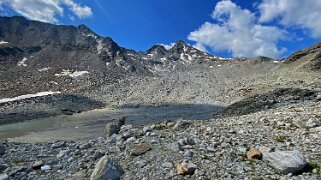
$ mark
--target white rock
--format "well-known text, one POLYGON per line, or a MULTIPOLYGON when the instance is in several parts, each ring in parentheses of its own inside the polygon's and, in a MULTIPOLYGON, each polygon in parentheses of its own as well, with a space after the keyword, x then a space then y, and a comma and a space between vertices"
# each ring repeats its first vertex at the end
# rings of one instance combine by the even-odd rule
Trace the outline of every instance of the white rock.
POLYGON ((43 171, 47 171, 51 170, 51 167, 49 165, 45 165, 41 167, 42 172, 43 171))
POLYGON ((306 123, 306 127, 311 128, 317 127, 321 125, 321 122, 316 119, 309 119, 306 123))
POLYGON ((284 151, 266 152, 262 152, 263 156, 263 160, 267 162, 274 168, 280 172, 284 174, 295 173, 301 171, 308 164, 305 158, 301 152, 297 150, 293 151, 284 151))

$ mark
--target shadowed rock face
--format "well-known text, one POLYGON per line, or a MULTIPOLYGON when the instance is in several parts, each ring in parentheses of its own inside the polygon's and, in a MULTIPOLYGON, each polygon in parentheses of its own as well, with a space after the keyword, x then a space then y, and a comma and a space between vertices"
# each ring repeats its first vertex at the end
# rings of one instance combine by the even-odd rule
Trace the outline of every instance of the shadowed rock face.
POLYGON ((59 94, 57 95, 51 95, 40 97, 38 97, 17 101, 2 103, 0 105, 0 125, 10 123, 21 122, 34 119, 47 117, 61 115, 70 115, 74 113, 78 113, 102 107, 105 105, 100 102, 93 100, 83 96, 77 95, 65 95, 59 94))
POLYGON ((307 100, 314 100, 318 93, 310 90, 303 89, 281 88, 270 92, 253 96, 232 104, 216 114, 214 115, 225 116, 233 116, 244 115, 278 107, 285 103, 298 103, 307 100))

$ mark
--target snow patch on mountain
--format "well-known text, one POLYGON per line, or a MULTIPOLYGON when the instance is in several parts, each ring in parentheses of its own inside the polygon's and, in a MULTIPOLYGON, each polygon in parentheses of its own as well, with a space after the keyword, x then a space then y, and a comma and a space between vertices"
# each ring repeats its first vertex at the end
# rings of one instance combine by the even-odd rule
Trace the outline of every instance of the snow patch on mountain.
POLYGON ((45 92, 39 92, 35 94, 29 94, 17 96, 18 97, 8 98, 0 99, 0 104, 3 103, 16 101, 25 99, 29 99, 31 98, 44 96, 56 94, 60 94, 62 92, 58 91, 55 92, 49 91, 45 92))
POLYGON ((85 75, 85 74, 89 74, 89 72, 87 71, 76 71, 72 72, 69 70, 63 70, 60 74, 56 74, 54 75, 59 77, 64 76, 68 76, 74 78, 85 75))
POLYGON ((99 43, 97 45, 97 50, 98 54, 101 54, 103 47, 102 40, 98 40, 95 42, 99 43))
POLYGON ((25 57, 20 61, 18 62, 17 66, 22 67, 22 66, 26 67, 28 65, 26 64, 27 58, 25 57))
POLYGON ((95 34, 91 33, 87 34, 84 33, 82 34, 83 36, 92 37, 96 39, 98 38, 95 34))
POLYGON ((38 72, 45 72, 51 69, 50 67, 48 67, 44 68, 38 69, 38 72))
POLYGON ((5 41, 3 41, 1 39, 0 44, 0 45, 9 43, 5 41))

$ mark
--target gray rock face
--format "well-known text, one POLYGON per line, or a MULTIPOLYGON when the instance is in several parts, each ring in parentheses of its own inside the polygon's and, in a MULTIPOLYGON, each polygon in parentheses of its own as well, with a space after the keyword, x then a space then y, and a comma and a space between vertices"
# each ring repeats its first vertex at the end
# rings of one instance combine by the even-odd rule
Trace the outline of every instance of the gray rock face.
POLYGON ((94 170, 92 174, 90 179, 93 180, 117 180, 121 178, 122 174, 124 174, 124 170, 122 168, 117 162, 113 160, 108 158, 108 156, 105 156, 101 158, 96 165, 94 170))
POLYGON ((307 166, 307 162, 305 158, 301 152, 297 150, 293 151, 284 151, 266 152, 262 152, 263 154, 263 160, 267 162, 274 168, 280 172, 284 174, 295 173, 300 171, 307 166))

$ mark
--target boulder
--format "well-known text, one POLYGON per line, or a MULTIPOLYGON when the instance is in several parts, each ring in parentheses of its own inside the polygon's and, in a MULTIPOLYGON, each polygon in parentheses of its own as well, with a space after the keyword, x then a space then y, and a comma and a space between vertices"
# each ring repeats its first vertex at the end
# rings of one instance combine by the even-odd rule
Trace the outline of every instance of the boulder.
POLYGON ((196 165, 192 163, 188 163, 184 162, 182 163, 177 165, 176 170, 177 170, 177 174, 182 175, 193 175, 196 169, 197 169, 197 165, 196 165))
POLYGON ((313 128, 321 126, 321 122, 317 119, 316 118, 313 118, 309 119, 306 123, 306 127, 309 128, 313 128))
POLYGON ((262 153, 257 149, 252 147, 247 153, 247 159, 251 160, 255 159, 259 159, 259 161, 262 157, 262 153))
POLYGON ((136 145, 133 145, 131 152, 131 155, 136 156, 142 155, 143 154, 150 150, 151 150, 151 149, 150 145, 146 144, 140 144, 136 145))
POLYGON ((266 151, 262 152, 263 154, 263 160, 273 167, 274 168, 281 173, 286 174, 293 173, 297 173, 303 170, 308 164, 304 156, 300 151, 296 150, 294 151, 280 151, 270 152, 266 151))
POLYGON ((97 163, 93 172, 91 175, 91 180, 117 180, 121 178, 121 177, 124 173, 124 171, 120 165, 114 160, 108 158, 108 156, 103 156, 97 163))
POLYGON ((10 177, 6 174, 0 174, 0 180, 8 180, 9 178, 10 177))
POLYGON ((43 163, 44 164, 42 160, 38 161, 36 161, 32 166, 33 169, 40 169, 41 167, 42 165, 43 167, 43 163))
POLYGON ((51 169, 52 168, 48 165, 44 165, 43 167, 42 165, 40 169, 43 171, 50 171, 51 169))
POLYGON ((123 125, 124 125, 126 120, 125 117, 121 117, 118 121, 107 124, 105 130, 105 137, 108 138, 114 134, 118 134, 118 133, 123 125))

